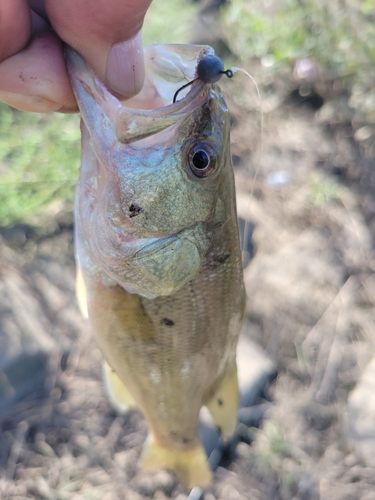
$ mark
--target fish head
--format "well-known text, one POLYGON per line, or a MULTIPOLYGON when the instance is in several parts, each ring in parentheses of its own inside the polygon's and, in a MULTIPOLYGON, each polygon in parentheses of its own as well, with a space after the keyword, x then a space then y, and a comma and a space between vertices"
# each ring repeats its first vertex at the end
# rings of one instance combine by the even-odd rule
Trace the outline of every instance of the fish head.
POLYGON ((200 46, 176 46, 154 45, 145 48, 146 78, 144 87, 140 94, 124 104, 109 92, 77 53, 68 48, 67 57, 71 79, 83 119, 82 147, 83 153, 80 185, 77 196, 77 209, 85 239, 93 256, 107 274, 128 291, 150 298, 171 294, 196 275, 202 266, 212 238, 213 230, 226 221, 226 205, 225 182, 232 173, 229 150, 229 114, 218 85, 208 85, 197 80, 179 101, 172 103, 173 96, 181 86, 194 79, 197 64, 203 56, 212 53, 212 49, 200 46))

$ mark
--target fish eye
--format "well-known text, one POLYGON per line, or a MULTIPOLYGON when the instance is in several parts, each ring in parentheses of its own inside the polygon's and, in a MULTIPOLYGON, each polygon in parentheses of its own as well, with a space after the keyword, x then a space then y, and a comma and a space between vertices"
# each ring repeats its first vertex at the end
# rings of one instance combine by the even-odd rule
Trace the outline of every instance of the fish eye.
POLYGON ((190 168, 194 175, 198 177, 203 178, 208 176, 214 172, 216 167, 216 155, 212 147, 206 143, 200 142, 195 144, 190 148, 188 156, 188 160, 190 168))

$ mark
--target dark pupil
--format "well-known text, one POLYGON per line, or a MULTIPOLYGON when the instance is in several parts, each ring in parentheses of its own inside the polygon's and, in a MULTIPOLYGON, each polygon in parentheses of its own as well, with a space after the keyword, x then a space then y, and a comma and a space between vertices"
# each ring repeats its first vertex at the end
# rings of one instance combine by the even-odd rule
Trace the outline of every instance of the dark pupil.
POLYGON ((206 152, 201 150, 196 152, 193 156, 192 160, 193 160, 194 167, 198 169, 204 169, 208 166, 209 162, 209 158, 206 152))

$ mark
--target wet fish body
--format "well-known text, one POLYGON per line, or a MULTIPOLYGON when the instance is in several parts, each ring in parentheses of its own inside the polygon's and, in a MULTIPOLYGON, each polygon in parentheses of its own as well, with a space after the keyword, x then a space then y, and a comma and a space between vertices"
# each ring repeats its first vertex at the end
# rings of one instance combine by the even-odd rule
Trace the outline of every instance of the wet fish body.
POLYGON ((82 310, 87 310, 89 321, 105 359, 105 379, 112 401, 122 409, 136 404, 145 416, 151 432, 142 455, 142 464, 147 468, 169 467, 175 471, 187 486, 203 486, 210 481, 210 473, 197 431, 200 408, 205 404, 224 437, 229 437, 236 424, 238 397, 235 353, 244 307, 241 255, 235 203, 234 180, 229 149, 229 114, 218 86, 196 82, 186 96, 171 106, 171 99, 178 88, 194 77, 197 63, 203 56, 213 52, 209 47, 156 45, 145 48, 146 82, 143 91, 124 106, 111 95, 74 51, 68 48, 67 59, 72 82, 82 115, 82 165, 76 200, 76 247, 78 270, 77 291, 82 310))

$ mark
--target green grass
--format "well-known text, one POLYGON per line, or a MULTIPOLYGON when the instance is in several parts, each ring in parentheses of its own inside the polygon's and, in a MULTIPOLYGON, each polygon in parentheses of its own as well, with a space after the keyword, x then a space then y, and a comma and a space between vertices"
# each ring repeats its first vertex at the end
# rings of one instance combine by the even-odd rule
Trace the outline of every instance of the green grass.
POLYGON ((294 63, 296 59, 309 57, 315 60, 325 75, 334 78, 340 77, 347 86, 358 84, 369 90, 373 89, 373 82, 375 75, 375 25, 374 20, 375 0, 329 0, 270 0, 266 2, 259 0, 231 0, 222 11, 222 25, 229 47, 239 60, 267 57, 274 61, 274 70, 278 72, 294 63))
POLYGON ((11 108, 4 104, 0 104, 0 225, 11 225, 21 220, 32 224, 38 217, 52 211, 59 203, 73 200, 75 186, 78 176, 80 157, 80 142, 79 119, 78 115, 44 114, 24 113, 11 108))
POLYGON ((198 10, 198 4, 190 2, 189 0, 155 0, 151 5, 146 17, 143 29, 143 43, 146 45, 154 43, 189 43, 189 34, 194 22, 194 17, 198 10))

